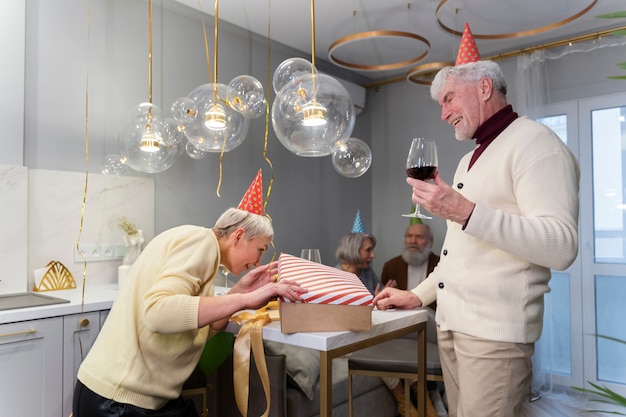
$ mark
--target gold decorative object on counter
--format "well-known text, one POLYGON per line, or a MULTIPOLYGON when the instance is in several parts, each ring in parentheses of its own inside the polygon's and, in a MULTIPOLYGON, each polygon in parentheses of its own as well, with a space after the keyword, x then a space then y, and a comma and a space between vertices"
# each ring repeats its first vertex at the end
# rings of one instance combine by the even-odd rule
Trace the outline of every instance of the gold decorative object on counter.
POLYGON ((76 288, 76 282, 70 271, 59 261, 51 261, 46 265, 47 269, 40 281, 38 287, 36 282, 32 290, 38 292, 58 290, 71 289, 76 288))

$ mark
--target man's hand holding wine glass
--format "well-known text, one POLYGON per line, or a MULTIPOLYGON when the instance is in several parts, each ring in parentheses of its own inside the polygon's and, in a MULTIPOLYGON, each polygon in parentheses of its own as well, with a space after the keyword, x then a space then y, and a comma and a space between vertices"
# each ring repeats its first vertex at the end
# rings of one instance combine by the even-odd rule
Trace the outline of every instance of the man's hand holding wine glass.
MULTIPOLYGON (((406 172, 408 177, 418 179, 424 181, 433 179, 437 172, 438 166, 438 158, 436 145, 434 141, 423 138, 413 138, 410 147, 406 162, 406 172)), ((414 212, 410 214, 403 214, 402 216, 407 217, 429 219, 433 218, 422 213, 420 205, 418 203, 414 212)))
POLYGON ((412 199, 413 203, 421 205, 429 212, 438 217, 464 225, 474 209, 475 204, 465 198, 449 186, 437 173, 432 182, 423 181, 407 177, 406 181, 413 188, 412 199))

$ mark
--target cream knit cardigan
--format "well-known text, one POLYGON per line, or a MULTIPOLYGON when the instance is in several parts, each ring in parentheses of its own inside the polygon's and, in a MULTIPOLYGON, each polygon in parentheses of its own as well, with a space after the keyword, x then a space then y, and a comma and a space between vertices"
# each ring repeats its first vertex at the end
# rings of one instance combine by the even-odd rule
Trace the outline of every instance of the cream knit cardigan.
POLYGON ((575 260, 578 250, 578 199, 579 169, 577 161, 565 144, 546 126, 521 116, 511 123, 489 146, 468 172, 468 167, 472 151, 462 158, 457 168, 452 186, 466 198, 477 204, 464 231, 459 224, 448 221, 439 264, 426 280, 412 291, 427 305, 436 299, 438 304, 436 319, 442 330, 455 331, 484 339, 518 343, 533 343, 541 336, 544 305, 543 295, 549 291, 550 269, 564 270, 575 260))
POLYGON ((220 258, 218 242, 212 230, 195 226, 180 226, 161 233, 150 242, 130 269, 127 281, 120 290, 106 321, 96 341, 78 371, 78 379, 86 386, 103 397, 149 409, 159 409, 168 401, 181 395, 182 386, 197 365, 210 331, 209 327, 198 329, 199 295, 213 294, 213 279, 218 269, 220 258))

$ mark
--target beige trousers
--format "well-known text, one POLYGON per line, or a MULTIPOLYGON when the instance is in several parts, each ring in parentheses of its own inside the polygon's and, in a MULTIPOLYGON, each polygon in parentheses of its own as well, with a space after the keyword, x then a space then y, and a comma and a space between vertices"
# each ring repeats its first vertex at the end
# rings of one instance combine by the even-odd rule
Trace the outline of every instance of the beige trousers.
POLYGON ((470 336, 457 332, 438 330, 438 344, 448 402, 449 417, 521 417, 521 408, 529 390, 532 378, 532 370, 531 357, 534 351, 534 344, 526 344, 491 341, 470 336))

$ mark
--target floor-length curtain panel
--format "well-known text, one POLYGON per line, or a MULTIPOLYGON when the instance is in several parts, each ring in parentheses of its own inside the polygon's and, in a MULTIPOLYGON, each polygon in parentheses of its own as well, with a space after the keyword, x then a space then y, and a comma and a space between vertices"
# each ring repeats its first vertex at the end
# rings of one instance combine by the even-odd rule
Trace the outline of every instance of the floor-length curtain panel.
MULTIPOLYGON (((545 51, 538 50, 531 53, 519 55, 517 61, 517 70, 515 78, 515 109, 518 114, 534 119, 543 116, 543 106, 547 99, 545 96, 547 92, 544 67, 545 51)), ((533 364, 533 380, 531 392, 531 397, 541 391, 552 390, 552 383, 549 373, 544 370, 554 368, 549 363, 560 343, 552 337, 557 333, 550 331, 554 325, 551 303, 547 299, 544 317, 544 332, 542 337, 535 346, 535 353, 532 358, 533 364)))

